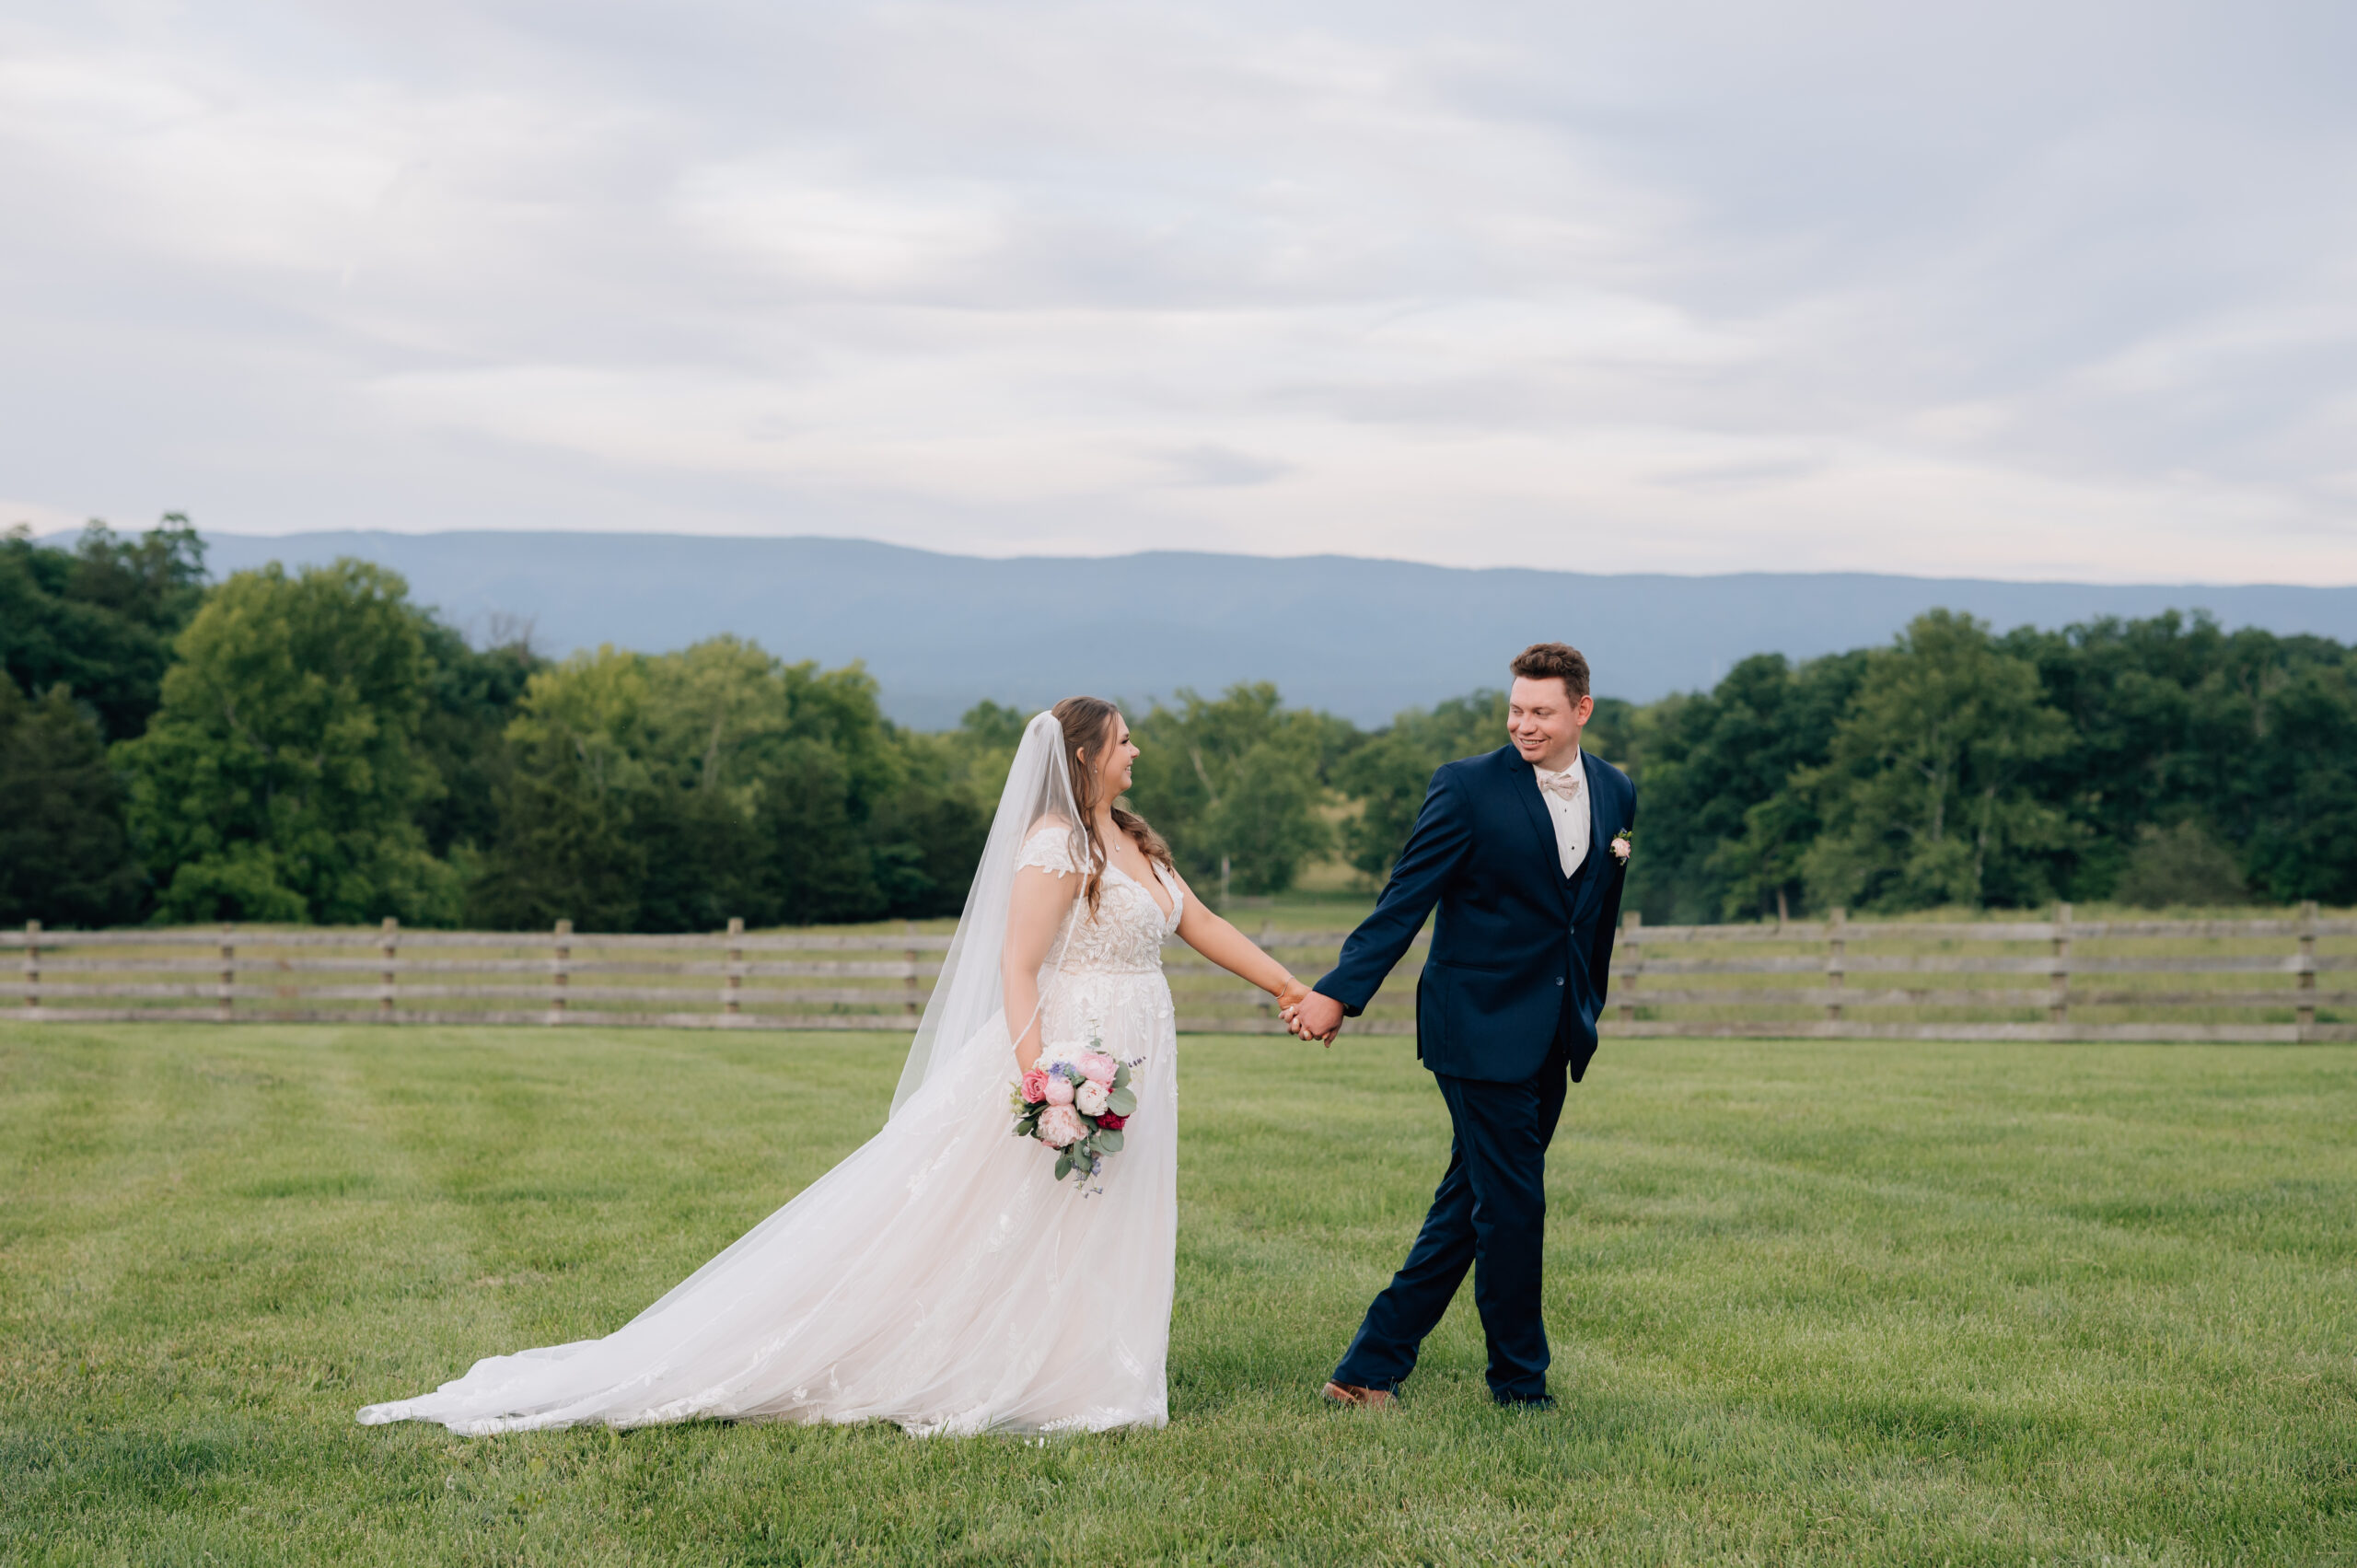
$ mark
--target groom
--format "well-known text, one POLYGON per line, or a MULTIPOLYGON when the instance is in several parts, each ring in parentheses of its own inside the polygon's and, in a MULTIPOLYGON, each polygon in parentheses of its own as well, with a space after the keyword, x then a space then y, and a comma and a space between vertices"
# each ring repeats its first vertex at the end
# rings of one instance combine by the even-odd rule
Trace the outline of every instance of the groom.
POLYGON ((1540 1312, 1545 1156, 1571 1081, 1579 1082, 1594 1051, 1607 986, 1635 802, 1632 782, 1615 767, 1582 754, 1579 739, 1594 708, 1585 658, 1565 644, 1533 645, 1513 661, 1506 748, 1441 766, 1376 910, 1345 942, 1337 967, 1284 1016, 1300 1037, 1330 1040, 1345 1016, 1361 1013, 1437 903, 1439 915, 1417 993, 1419 1057, 1434 1074, 1454 1126, 1450 1162, 1407 1260, 1374 1303, 1323 1394, 1335 1402, 1381 1408, 1413 1368, 1420 1343, 1437 1324, 1469 1266, 1488 1349, 1487 1382, 1500 1405, 1551 1409, 1545 1378, 1550 1358, 1540 1312))

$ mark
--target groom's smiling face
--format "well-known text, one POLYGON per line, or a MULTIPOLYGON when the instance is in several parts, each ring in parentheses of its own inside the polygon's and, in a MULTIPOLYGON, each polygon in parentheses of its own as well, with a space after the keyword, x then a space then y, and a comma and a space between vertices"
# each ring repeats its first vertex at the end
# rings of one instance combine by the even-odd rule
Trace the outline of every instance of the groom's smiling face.
POLYGON ((1509 694, 1508 719, 1510 738, 1524 760, 1553 772, 1568 765, 1578 749, 1582 731, 1593 711, 1593 698, 1584 695, 1573 700, 1562 678, 1516 677, 1509 694))

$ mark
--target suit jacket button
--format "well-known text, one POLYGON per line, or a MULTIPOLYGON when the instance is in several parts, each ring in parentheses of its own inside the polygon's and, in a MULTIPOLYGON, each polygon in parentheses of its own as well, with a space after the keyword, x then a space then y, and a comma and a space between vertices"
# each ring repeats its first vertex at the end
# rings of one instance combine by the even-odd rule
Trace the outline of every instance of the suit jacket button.
POLYGON ((1565 978, 1559 976, 1555 983, 1560 987, 1565 985, 1565 978))

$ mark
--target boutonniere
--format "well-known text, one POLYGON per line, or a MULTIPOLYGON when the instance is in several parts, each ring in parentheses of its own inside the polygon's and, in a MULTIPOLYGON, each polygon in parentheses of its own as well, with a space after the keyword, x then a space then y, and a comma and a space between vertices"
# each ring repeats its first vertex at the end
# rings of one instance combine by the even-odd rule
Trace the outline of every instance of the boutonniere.
POLYGON ((1625 866, 1632 851, 1632 830, 1624 827, 1615 834, 1609 843, 1609 848, 1617 862, 1625 866))

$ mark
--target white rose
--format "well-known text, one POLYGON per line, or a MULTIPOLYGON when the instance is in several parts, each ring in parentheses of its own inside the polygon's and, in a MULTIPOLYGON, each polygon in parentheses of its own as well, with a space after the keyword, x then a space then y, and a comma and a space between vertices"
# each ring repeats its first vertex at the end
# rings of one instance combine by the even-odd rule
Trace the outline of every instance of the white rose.
POLYGON ((1102 1114, 1108 1108, 1110 1091, 1106 1086, 1093 1079, 1086 1079, 1075 1087, 1074 1105, 1080 1112, 1092 1117, 1102 1114))

